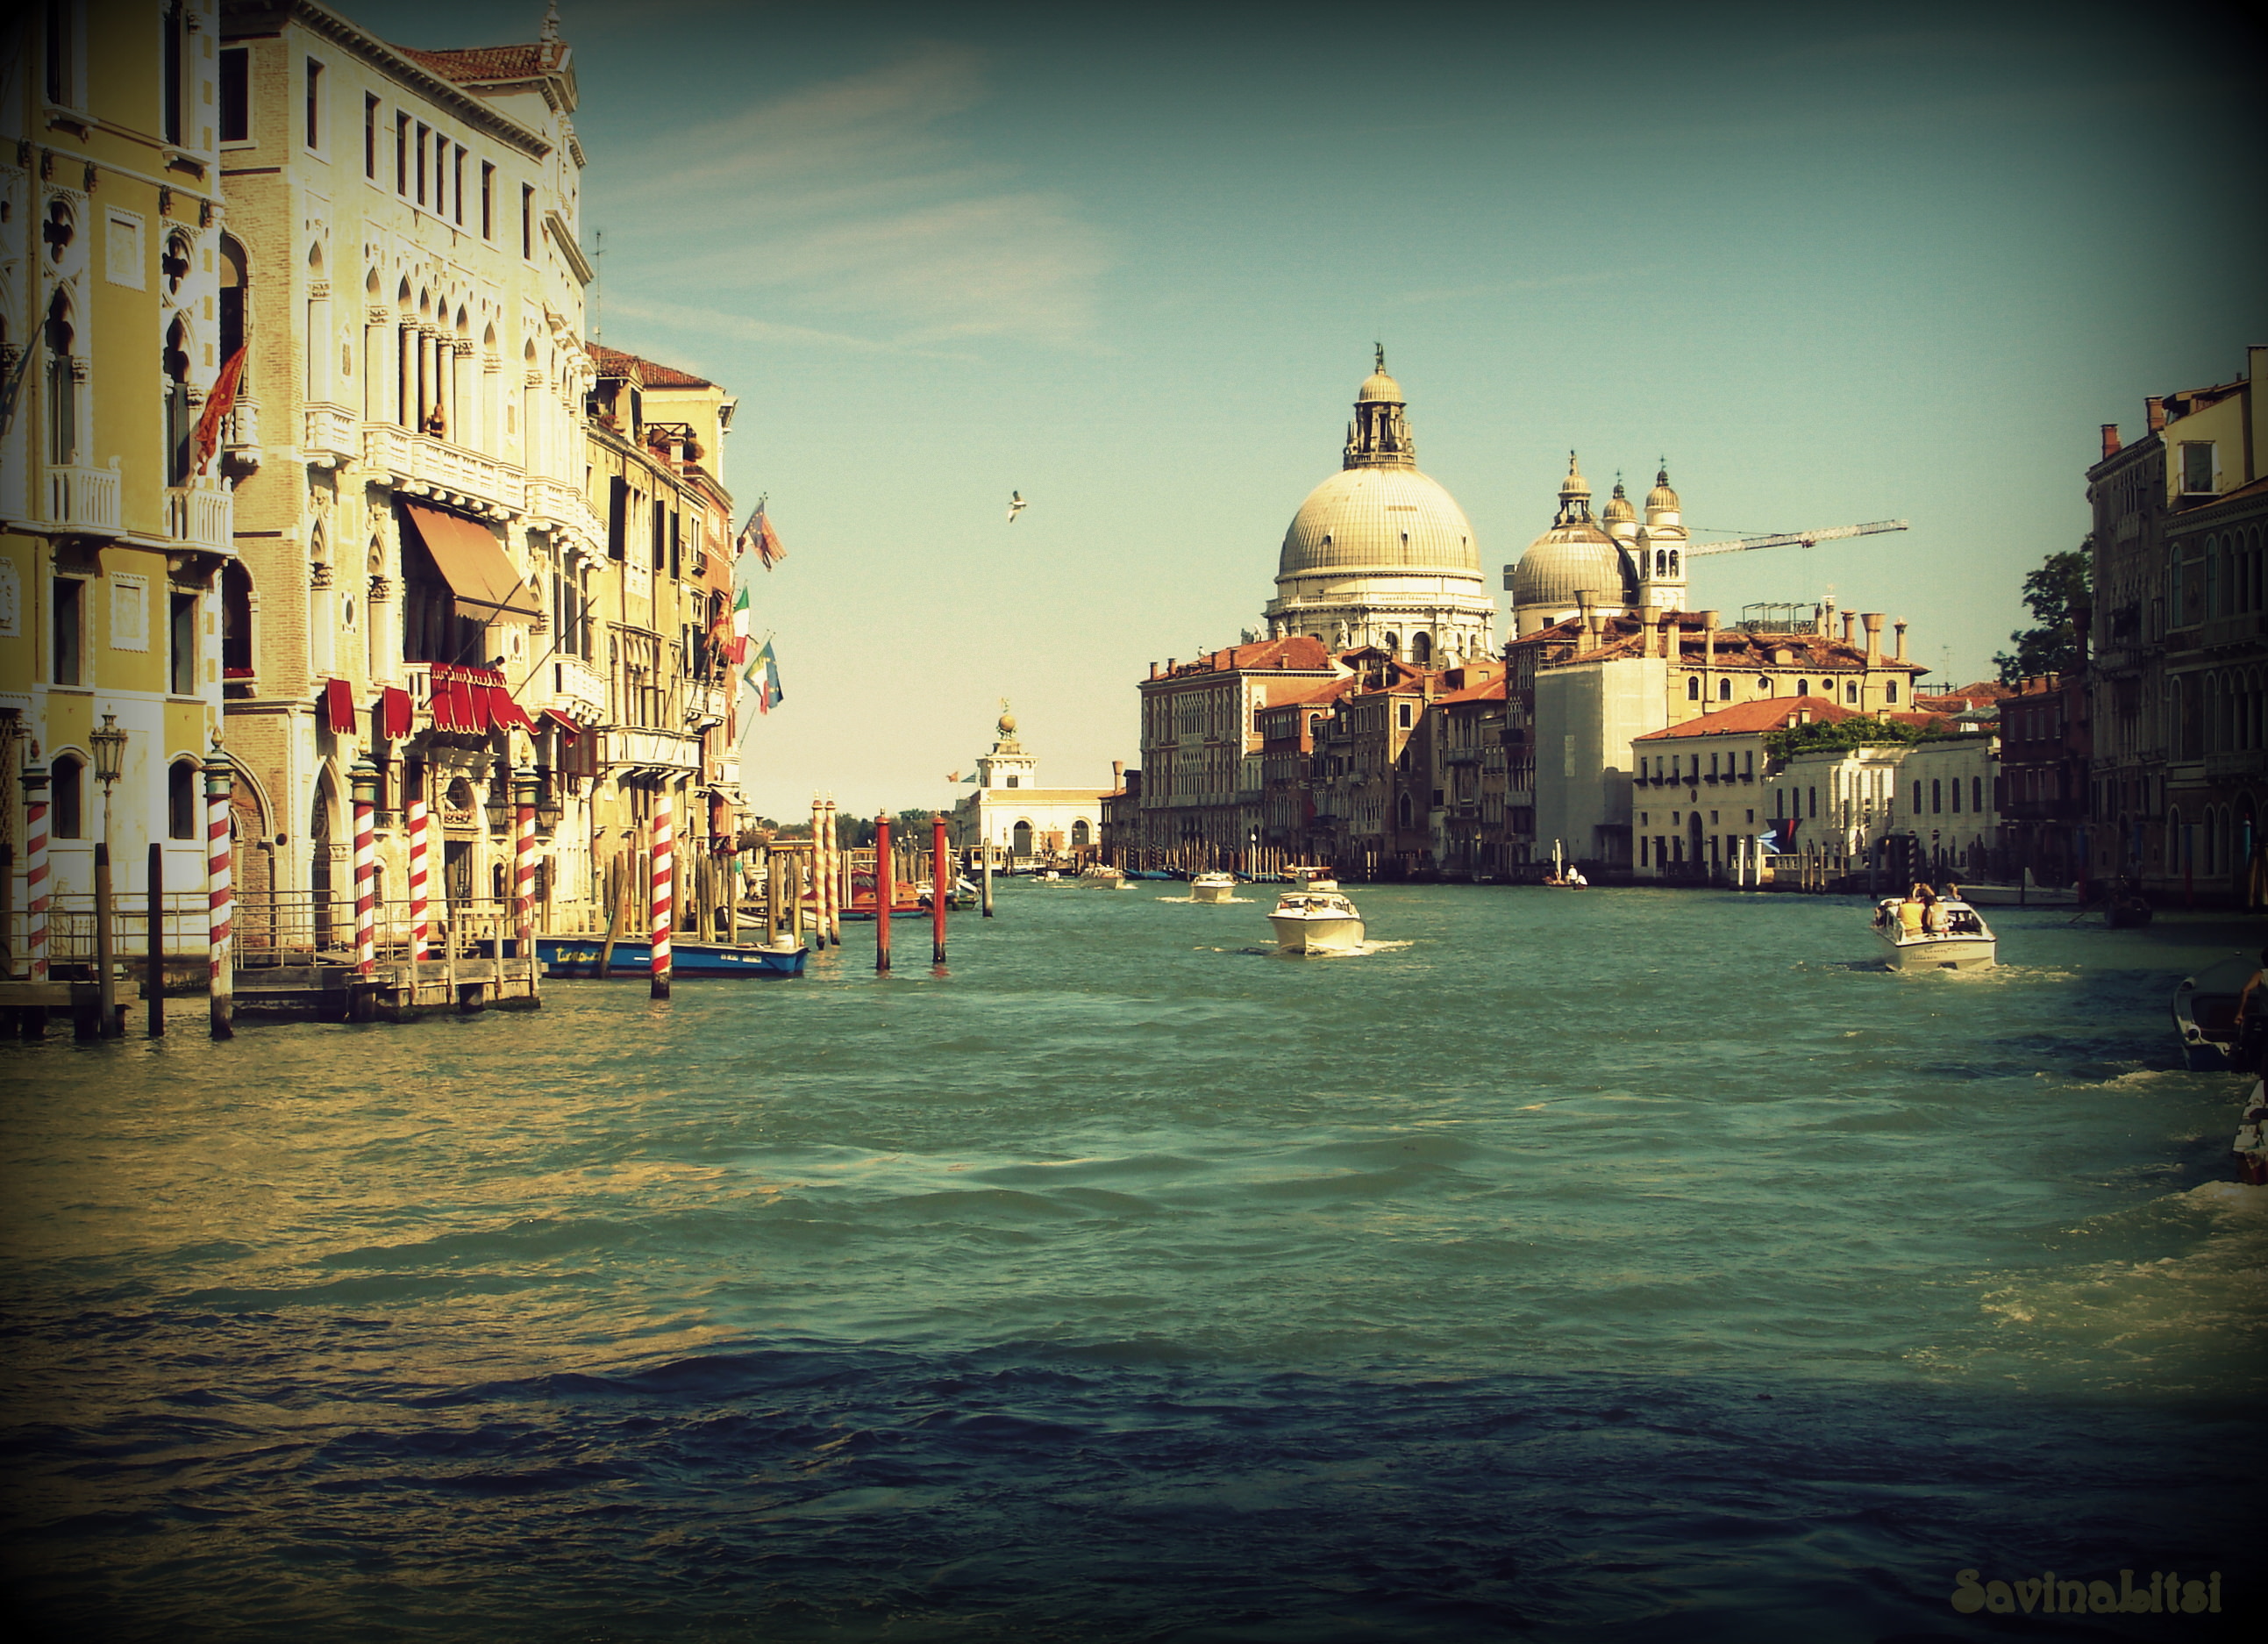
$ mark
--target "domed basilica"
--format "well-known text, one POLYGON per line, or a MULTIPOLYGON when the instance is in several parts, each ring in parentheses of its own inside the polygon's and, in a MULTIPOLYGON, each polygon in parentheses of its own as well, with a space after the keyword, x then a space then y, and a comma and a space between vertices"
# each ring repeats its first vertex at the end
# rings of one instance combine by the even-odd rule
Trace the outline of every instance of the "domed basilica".
POLYGON ((1444 487, 1418 469, 1401 387, 1386 371, 1381 347, 1373 373, 1360 385, 1339 472, 1315 488, 1301 505, 1283 540, 1274 598, 1264 608, 1269 638, 1310 636, 1336 650, 1373 645, 1406 662, 1440 668, 1494 655, 1494 607, 1482 574, 1476 539, 1467 516, 1444 487))

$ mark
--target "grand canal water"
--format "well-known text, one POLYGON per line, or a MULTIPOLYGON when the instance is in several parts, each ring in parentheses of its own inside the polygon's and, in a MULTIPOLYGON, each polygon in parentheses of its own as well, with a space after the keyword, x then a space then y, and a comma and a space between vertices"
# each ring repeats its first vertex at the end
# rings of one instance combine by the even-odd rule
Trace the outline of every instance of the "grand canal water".
POLYGON ((1688 893, 1359 888, 1380 952, 1330 961, 1267 955, 1264 902, 1199 908, 1164 884, 1112 893, 1008 885, 996 921, 956 918, 950 975, 932 974, 925 931, 901 924, 896 977, 873 977, 871 927, 799 983, 681 984, 665 1007, 632 984, 554 984, 542 1011, 383 1028, 278 1026, 206 1039, 4 1047, 8 1548, 13 1611, 54 1633, 107 1639, 1714 1640, 2218 1635, 2259 1609, 2265 1192, 2229 1182, 2235 1081, 2177 1071, 2164 1002, 2183 971, 2259 933, 2230 922, 2113 933, 2043 910, 2005 912, 1999 971, 1911 978, 1880 969, 1857 902, 1688 893), (1962 1567, 1992 1579, 2223 1572, 2220 1616, 1964 1617, 1948 1603, 1962 1567))

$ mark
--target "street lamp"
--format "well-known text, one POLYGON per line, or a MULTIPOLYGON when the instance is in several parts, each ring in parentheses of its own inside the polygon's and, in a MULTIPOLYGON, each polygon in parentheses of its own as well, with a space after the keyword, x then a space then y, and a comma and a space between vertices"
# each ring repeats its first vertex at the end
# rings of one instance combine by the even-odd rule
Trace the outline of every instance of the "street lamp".
POLYGON ((104 794, 102 824, 95 844, 94 860, 99 1032, 101 1036, 114 1036, 122 1031, 115 999, 114 911, 109 837, 113 785, 121 774, 127 733, 115 726, 114 713, 105 712, 101 726, 90 733, 89 741, 104 794))
POLYGON ((109 802, 112 785, 122 775, 123 749, 128 740, 128 732, 116 726, 114 713, 104 712, 101 726, 89 734, 97 778, 103 785, 105 795, 104 837, 107 838, 109 802))

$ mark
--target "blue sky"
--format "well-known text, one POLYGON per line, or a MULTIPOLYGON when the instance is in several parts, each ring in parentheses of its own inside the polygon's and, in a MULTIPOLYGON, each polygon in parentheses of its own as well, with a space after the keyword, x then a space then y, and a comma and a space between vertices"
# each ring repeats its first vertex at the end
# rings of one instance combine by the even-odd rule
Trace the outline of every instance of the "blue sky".
MULTIPOLYGON (((1603 494, 1617 469, 1642 487, 1665 455, 1692 526, 1752 533, 1904 516, 1909 533, 1701 562, 1697 604, 1817 599, 1909 618, 1915 656, 1955 679, 1979 677, 2019 620, 2021 574, 2087 531, 2083 477, 2105 420, 2138 426, 2142 396, 2235 376, 2246 343, 2268 341, 2260 139, 2238 67, 2262 42, 2229 12, 2056 6, 956 9, 563 2, 581 90, 585 247, 604 230, 604 340, 712 376, 741 396, 725 477, 745 502, 765 491, 791 557, 756 584, 759 630, 775 630, 788 700, 750 732, 746 785, 760 810, 792 816, 822 786, 856 810, 947 803, 1008 696, 1047 784, 1097 785, 1135 750, 1135 680, 1258 623, 1284 529, 1306 492, 1336 469, 1348 405, 1377 339, 1407 393, 1421 463, 1473 518, 1491 583, 1546 524, 1571 446, 1603 494)), ((384 38, 429 48, 533 38, 540 5, 389 0, 345 9, 384 38)))

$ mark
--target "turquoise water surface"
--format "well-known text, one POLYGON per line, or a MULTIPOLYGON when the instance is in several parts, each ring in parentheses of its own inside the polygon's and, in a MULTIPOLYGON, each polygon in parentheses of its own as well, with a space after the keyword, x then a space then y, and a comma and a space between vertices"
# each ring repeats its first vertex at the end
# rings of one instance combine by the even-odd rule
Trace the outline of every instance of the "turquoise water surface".
POLYGON ((1879 968, 1862 900, 1676 892, 1355 886, 1375 950, 1303 961, 1269 953, 1264 888, 1213 908, 1165 883, 1112 892, 1005 884, 997 920, 955 916, 948 973, 931 970, 927 925, 898 923, 899 970, 877 979, 869 926, 797 981, 681 984, 666 1006, 633 984, 550 984, 542 1010, 390 1027, 260 1026, 216 1047, 180 1019, 168 1040, 5 1046, 9 1560, 15 1607, 53 1633, 103 1637, 1368 1640, 2209 1636, 2259 1603, 2256 1494, 2268 1212, 2230 1178, 2237 1081, 2179 1071, 2165 1000, 2184 971, 2260 939, 2259 925, 2198 920, 2116 933, 2047 909, 1997 913, 2003 966, 1980 976, 1899 977, 1879 968), (1963 1567, 1990 1578, 2222 1571, 2225 1612, 2201 1616, 1963 1616, 1947 1601, 1963 1567))

